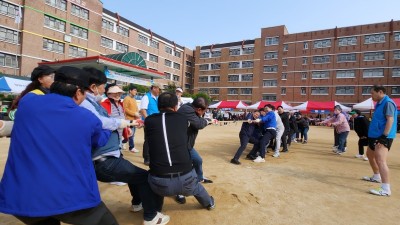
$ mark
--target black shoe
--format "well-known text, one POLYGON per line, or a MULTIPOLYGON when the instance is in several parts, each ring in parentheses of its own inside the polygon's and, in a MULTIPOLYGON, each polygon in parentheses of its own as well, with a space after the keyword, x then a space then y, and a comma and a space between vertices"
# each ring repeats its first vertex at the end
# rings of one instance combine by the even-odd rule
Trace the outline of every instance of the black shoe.
POLYGON ((203 180, 199 182, 204 183, 213 183, 213 181, 205 178, 203 178, 203 180))
POLYGON ((305 141, 301 144, 307 144, 307 141, 305 141))
POLYGON ((256 158, 256 157, 252 155, 248 155, 247 154, 246 159, 251 160, 257 159, 256 158))
POLYGON ((211 195, 211 202, 207 207, 208 210, 211 210, 215 209, 215 202, 213 197, 211 195))
POLYGON ((238 165, 242 164, 237 160, 233 158, 234 159, 231 159, 230 163, 238 165))
POLYGON ((186 199, 185 196, 182 195, 178 195, 175 197, 175 201, 180 204, 185 204, 186 203, 186 199))
POLYGON ((148 166, 149 166, 150 162, 149 160, 144 160, 144 164, 148 166))
POLYGON ((288 149, 286 149, 284 150, 280 151, 286 153, 288 152, 288 149))

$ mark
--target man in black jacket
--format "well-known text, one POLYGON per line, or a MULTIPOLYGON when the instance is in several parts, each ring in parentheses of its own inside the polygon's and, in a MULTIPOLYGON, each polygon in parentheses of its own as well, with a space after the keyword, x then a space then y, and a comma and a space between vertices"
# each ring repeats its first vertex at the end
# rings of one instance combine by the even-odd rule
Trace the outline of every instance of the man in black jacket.
POLYGON ((352 115, 352 116, 354 124, 354 129, 357 134, 359 138, 358 144, 359 152, 360 153, 355 156, 357 158, 362 158, 366 161, 368 161, 368 159, 364 154, 364 146, 368 146, 368 138, 369 120, 361 114, 360 110, 355 109, 348 114, 352 115))
MULTIPOLYGON (((288 152, 288 144, 292 143, 291 142, 291 138, 290 137, 288 142, 288 136, 290 132, 289 115, 289 113, 288 112, 284 112, 284 110, 282 106, 279 106, 277 107, 278 113, 281 119, 285 129, 284 128, 284 132, 281 138, 281 141, 283 145, 283 149, 282 152, 288 152)), ((280 148, 280 146, 277 147, 280 148)))
POLYGON ((176 95, 172 93, 166 92, 160 95, 158 99, 158 107, 160 112, 147 117, 145 121, 145 137, 149 144, 150 166, 149 183, 152 190, 159 195, 164 196, 182 195, 187 196, 193 195, 199 202, 202 206, 210 210, 215 208, 214 198, 210 196, 202 185, 197 179, 196 171, 192 169, 192 159, 188 149, 188 132, 191 124, 186 117, 176 112, 178 105, 178 100, 176 95))

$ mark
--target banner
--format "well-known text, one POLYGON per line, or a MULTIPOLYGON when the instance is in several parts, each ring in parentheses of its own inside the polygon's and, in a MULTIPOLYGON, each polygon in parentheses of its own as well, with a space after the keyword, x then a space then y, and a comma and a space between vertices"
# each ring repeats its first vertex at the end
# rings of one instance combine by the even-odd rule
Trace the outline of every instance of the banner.
POLYGON ((141 85, 150 87, 151 85, 151 81, 149 80, 138 78, 128 75, 127 75, 110 70, 105 70, 104 72, 107 78, 119 81, 124 82, 141 85))

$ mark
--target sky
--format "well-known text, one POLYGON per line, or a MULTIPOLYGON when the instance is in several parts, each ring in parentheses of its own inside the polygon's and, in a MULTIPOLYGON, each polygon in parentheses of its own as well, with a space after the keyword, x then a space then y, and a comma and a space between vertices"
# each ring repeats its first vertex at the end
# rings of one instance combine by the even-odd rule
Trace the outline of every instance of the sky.
POLYGON ((400 20, 400 0, 327 0, 323 1, 311 0, 219 0, 151 0, 102 0, 103 7, 143 27, 180 45, 193 49, 197 46, 234 42, 251 39, 259 38, 261 34, 261 28, 284 25, 291 34, 318 30, 367 24, 400 20))

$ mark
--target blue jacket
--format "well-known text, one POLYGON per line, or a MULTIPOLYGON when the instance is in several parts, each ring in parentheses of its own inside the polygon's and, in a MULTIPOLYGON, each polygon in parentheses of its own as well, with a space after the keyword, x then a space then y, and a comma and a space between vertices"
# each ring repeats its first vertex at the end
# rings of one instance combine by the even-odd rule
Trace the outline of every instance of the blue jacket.
POLYGON ((274 112, 272 111, 269 112, 268 111, 266 115, 261 117, 261 120, 264 125, 263 126, 264 131, 265 129, 268 128, 272 127, 275 128, 277 127, 276 117, 274 112))
POLYGON ((158 99, 154 99, 151 94, 151 92, 150 92, 146 93, 146 94, 148 98, 149 102, 146 112, 147 110, 147 116, 149 116, 155 113, 159 113, 158 104, 158 99))
POLYGON ((101 201, 91 155, 91 146, 102 146, 107 142, 110 132, 102 129, 101 121, 89 111, 79 106, 69 97, 53 94, 43 95, 27 94, 20 101, 12 133, 8 157, 0 186, 0 212, 15 215, 33 217, 42 217, 66 213, 78 210, 96 207, 101 201))
POLYGON ((394 121, 390 131, 388 135, 388 138, 392 138, 392 139, 396 137, 397 119, 397 107, 395 103, 386 95, 385 96, 380 102, 377 102, 376 106, 375 104, 375 109, 372 120, 369 127, 368 133, 368 137, 372 138, 376 138, 380 137, 383 133, 384 132, 387 120, 384 111, 387 102, 389 104, 394 104, 395 109, 394 112, 394 121))

